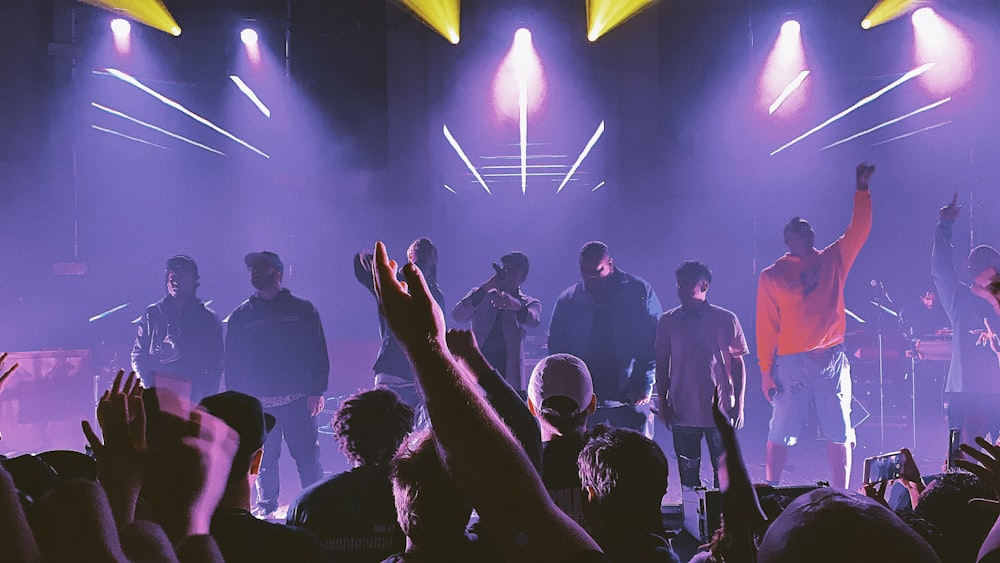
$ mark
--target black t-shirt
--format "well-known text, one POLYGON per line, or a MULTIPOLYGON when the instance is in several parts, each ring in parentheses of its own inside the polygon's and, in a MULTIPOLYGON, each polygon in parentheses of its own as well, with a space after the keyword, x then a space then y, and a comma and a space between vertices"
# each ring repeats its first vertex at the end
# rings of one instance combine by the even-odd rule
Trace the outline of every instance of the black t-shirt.
POLYGON ((405 537, 398 525, 388 467, 359 467, 331 477, 304 490, 289 508, 286 523, 308 529, 315 534, 325 548, 336 556, 335 561, 378 561, 405 548, 405 537))
POLYGON ((257 519, 247 510, 219 508, 213 517, 210 531, 226 561, 270 563, 274 561, 324 562, 330 559, 313 534, 300 528, 273 523, 257 519))
POLYGON ((551 441, 543 443, 542 466, 542 476, 545 487, 555 503, 565 513, 572 518, 579 524, 586 527, 586 521, 583 509, 584 498, 578 470, 577 458, 584 445, 584 439, 576 436, 554 437, 551 441))

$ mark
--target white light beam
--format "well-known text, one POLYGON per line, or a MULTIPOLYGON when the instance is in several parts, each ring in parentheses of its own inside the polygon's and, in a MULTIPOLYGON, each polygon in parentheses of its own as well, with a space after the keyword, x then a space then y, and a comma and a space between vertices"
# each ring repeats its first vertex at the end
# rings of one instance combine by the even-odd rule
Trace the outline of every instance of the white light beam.
POLYGON ((924 73, 928 70, 933 67, 935 63, 927 63, 909 71, 893 82, 877 91, 863 98, 848 108, 830 118, 824 122, 770 153, 771 157, 795 144, 843 117, 865 105, 875 100, 896 87, 924 73))
POLYGON ((247 85, 239 76, 233 75, 228 76, 236 85, 239 89, 267 118, 271 118, 271 111, 260 99, 251 87, 247 85))
POLYGON ((88 322, 93 322, 107 317, 114 313, 127 307, 131 304, 129 303, 124 303, 106 311, 93 316, 88 319, 88 322))
POLYGON ((951 96, 928 105, 924 106, 906 114, 890 120, 831 144, 824 147, 820 150, 825 150, 850 141, 880 129, 894 124, 913 116, 935 108, 940 106, 947 102, 951 101, 951 96))
POLYGON ((596 143, 603 133, 605 129, 605 122, 602 120, 591 138, 567 174, 558 188, 557 193, 561 192, 561 191, 571 178, 579 166, 589 153, 592 148, 596 143))
POLYGON ((810 73, 810 70, 803 70, 785 88, 781 93, 769 107, 769 114, 773 114, 780 106, 794 91, 798 89, 810 73))
POLYGON ((924 132, 931 130, 950 124, 951 120, 950 120, 929 126, 882 141, 871 145, 872 147, 881 145, 898 140, 902 139, 924 132))
POLYGON ((239 138, 205 118, 193 112, 177 102, 157 92, 130 75, 117 69, 109 68, 104 71, 118 79, 137 88, 146 93, 152 96, 162 103, 182 113, 228 138, 240 144, 254 152, 264 157, 269 159, 270 156, 254 146, 239 138))
POLYGON ((518 80, 519 95, 518 93, 519 115, 520 148, 521 166, 521 174, 522 194, 526 194, 527 166, 527 80, 522 76, 518 80))
POLYGON ((110 114, 124 119, 182 141, 205 150, 226 157, 225 153, 197 142, 188 138, 166 130, 118 111, 102 105, 96 102, 92 102, 91 105, 99 110, 104 111, 110 114))
POLYGON ((482 177, 476 169, 451 133, 446 124, 443 127, 443 133, 446 138, 453 148, 488 194, 492 195, 492 193, 482 177))
POLYGON ((165 150, 172 151, 170 148, 136 137, 131 136, 115 130, 109 129, 92 124, 91 127, 98 131, 121 137, 131 141, 137 142, 165 150))

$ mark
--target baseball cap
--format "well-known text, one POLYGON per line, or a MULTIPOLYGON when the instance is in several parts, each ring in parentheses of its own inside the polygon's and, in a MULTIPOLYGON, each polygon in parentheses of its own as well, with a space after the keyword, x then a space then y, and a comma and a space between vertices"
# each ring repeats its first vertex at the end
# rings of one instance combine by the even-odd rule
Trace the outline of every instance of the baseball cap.
POLYGON ((199 403, 199 407, 214 416, 220 419, 239 434, 239 446, 236 455, 247 455, 259 449, 263 446, 266 436, 275 425, 275 418, 271 415, 264 412, 261 402, 256 398, 236 391, 227 391, 206 397, 199 403))
POLYGON ((528 398, 537 410, 544 412, 543 404, 545 400, 551 397, 561 396, 572 400, 578 408, 569 416, 575 416, 589 408, 594 398, 592 378, 588 368, 584 362, 576 356, 561 353, 548 356, 540 361, 533 370, 528 385, 528 398))
POLYGON ((283 263, 277 254, 269 251, 262 251, 258 252, 252 252, 247 254, 243 260, 248 268, 263 261, 270 263, 274 268, 283 273, 283 263))
POLYGON ((526 275, 529 269, 529 263, 528 258, 523 252, 515 251, 505 255, 501 258, 501 262, 515 267, 521 270, 526 275))
POLYGON ((190 256, 184 255, 175 255, 167 260, 165 269, 168 271, 184 271, 192 273, 197 279, 198 275, 198 269, 196 263, 190 256))

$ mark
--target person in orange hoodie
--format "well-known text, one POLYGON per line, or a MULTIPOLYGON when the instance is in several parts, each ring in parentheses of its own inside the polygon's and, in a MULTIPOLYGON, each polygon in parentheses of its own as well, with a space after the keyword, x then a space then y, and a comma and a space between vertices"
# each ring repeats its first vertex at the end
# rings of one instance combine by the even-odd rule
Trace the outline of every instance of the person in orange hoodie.
POLYGON ((856 442, 850 422, 851 386, 850 367, 843 345, 846 323, 844 288, 849 271, 870 233, 872 222, 872 206, 868 183, 875 167, 862 162, 856 169, 856 189, 851 220, 844 234, 826 248, 819 250, 814 247, 815 235, 809 223, 800 217, 793 218, 784 228, 784 240, 789 252, 761 272, 758 285, 756 333, 763 391, 773 407, 767 444, 766 478, 769 483, 778 484, 787 456, 788 447, 796 443, 813 407, 816 413, 822 435, 826 439, 833 486, 847 488, 851 464, 851 447, 856 442))

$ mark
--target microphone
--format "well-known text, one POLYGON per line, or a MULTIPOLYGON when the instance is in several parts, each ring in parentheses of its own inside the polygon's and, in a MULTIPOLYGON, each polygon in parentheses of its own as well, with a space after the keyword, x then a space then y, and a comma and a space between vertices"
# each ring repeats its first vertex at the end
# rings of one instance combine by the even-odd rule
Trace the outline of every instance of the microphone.
POLYGON ((871 279, 870 282, 871 287, 876 288, 881 291, 882 295, 884 295, 886 299, 889 303, 893 303, 893 301, 887 292, 883 285, 881 281, 875 279, 871 279))

